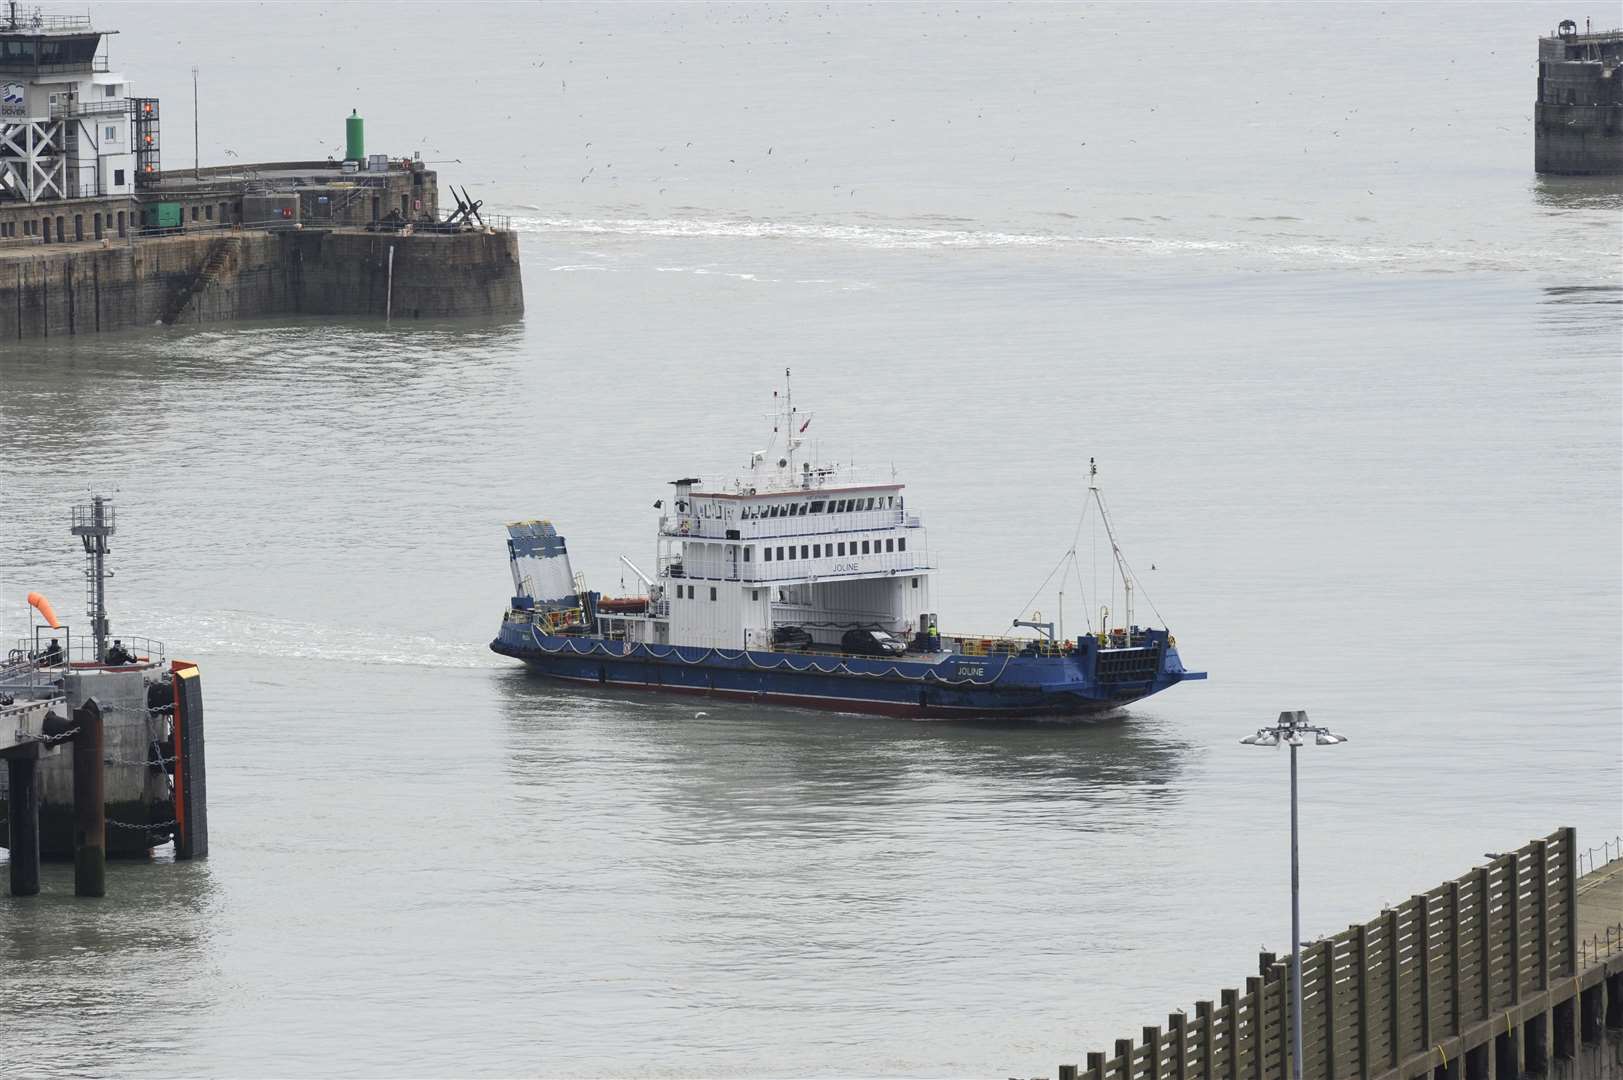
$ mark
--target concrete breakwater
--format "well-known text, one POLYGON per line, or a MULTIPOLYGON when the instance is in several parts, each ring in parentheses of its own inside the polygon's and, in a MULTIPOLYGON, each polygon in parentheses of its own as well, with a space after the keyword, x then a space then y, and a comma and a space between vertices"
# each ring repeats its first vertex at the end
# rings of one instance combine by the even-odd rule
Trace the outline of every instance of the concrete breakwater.
POLYGON ((524 306, 516 233, 494 230, 447 233, 378 233, 358 229, 254 230, 236 229, 142 238, 132 243, 37 245, 24 250, 0 251, 0 341, 85 334, 180 323, 208 323, 291 314, 369 316, 401 319, 520 315, 524 306))

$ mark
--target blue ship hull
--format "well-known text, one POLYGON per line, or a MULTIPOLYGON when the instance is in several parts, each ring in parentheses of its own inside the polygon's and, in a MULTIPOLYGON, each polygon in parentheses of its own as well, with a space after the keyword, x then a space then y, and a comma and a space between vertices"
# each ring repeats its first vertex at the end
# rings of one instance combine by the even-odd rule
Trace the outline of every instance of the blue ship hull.
POLYGON ((1119 708, 1181 682, 1206 678, 1205 673, 1185 671, 1167 631, 1146 631, 1132 648, 1104 648, 1088 637, 1064 654, 876 658, 643 644, 586 636, 545 634, 531 622, 506 621, 491 646, 494 652, 526 662, 535 673, 559 680, 674 693, 698 694, 844 711, 914 717, 1085 715, 1119 708))

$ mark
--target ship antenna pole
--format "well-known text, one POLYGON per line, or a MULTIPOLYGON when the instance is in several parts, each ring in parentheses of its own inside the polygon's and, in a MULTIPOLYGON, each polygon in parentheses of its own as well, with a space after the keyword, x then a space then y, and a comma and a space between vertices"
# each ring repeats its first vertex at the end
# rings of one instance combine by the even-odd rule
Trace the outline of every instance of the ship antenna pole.
POLYGON ((1090 492, 1093 496, 1106 530, 1107 536, 1116 565, 1124 587, 1124 620, 1123 629, 1127 632, 1128 645, 1131 645, 1132 611, 1132 597, 1133 587, 1131 577, 1118 544, 1106 510, 1103 504, 1096 478, 1097 470, 1094 459, 1090 458, 1090 492))
POLYGON ((792 405, 792 391, 791 370, 786 367, 785 372, 785 404, 786 416, 784 429, 789 481, 793 482, 794 472, 794 453, 796 446, 793 424, 794 418, 794 411, 792 405))

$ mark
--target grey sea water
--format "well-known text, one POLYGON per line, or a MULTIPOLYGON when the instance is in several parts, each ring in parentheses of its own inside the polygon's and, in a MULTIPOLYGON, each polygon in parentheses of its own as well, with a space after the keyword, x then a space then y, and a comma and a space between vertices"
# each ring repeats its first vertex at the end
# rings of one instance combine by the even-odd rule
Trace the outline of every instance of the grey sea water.
MULTIPOLYGON (((74 901, 69 869, 49 867, 42 897, 0 901, 0 1073, 41 1074, 1042 1075, 1254 971, 1257 950, 1288 948, 1285 758, 1236 743, 1283 708, 1302 708, 1352 741, 1303 753, 1305 930, 1331 933, 1511 845, 1570 823, 1595 842, 1623 831, 1623 373, 1622 187, 1615 181, 1537 179, 1530 172, 1535 36, 1582 10, 1560 5, 353 5, 92 5, 138 90, 163 97, 166 167, 189 161, 189 66, 200 65, 203 163, 312 157, 336 148, 350 108, 367 117, 370 150, 422 155, 521 229, 528 315, 505 325, 287 321, 0 345, 0 632, 21 634, 33 588, 76 617, 83 601, 65 508, 92 490, 118 492, 114 628, 153 635, 202 664, 209 711, 213 855, 204 863, 113 866, 106 901, 74 901), (919 723, 550 688, 486 651, 509 589, 502 521, 551 516, 593 587, 620 590, 619 555, 647 556, 664 482, 684 474, 725 478, 754 446, 787 366, 824 455, 895 468, 932 530, 943 630, 995 630, 1059 597, 1033 593, 1071 541, 1093 456, 1127 550, 1189 664, 1213 674, 1094 724, 919 723)), ((1084 530, 1078 550, 1091 605, 1097 538, 1084 530)))

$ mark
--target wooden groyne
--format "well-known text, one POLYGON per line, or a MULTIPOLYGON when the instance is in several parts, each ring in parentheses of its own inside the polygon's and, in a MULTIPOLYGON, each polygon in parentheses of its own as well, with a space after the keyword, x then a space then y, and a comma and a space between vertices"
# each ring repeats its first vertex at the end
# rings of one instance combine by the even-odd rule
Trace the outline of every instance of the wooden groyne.
MULTIPOLYGON (((1623 1078, 1623 856, 1579 873, 1585 859, 1574 830, 1564 828, 1333 936, 1302 945, 1303 1080, 1418 1080, 1503 1080, 1524 1076, 1623 1078)), ((1166 1027, 1144 1027, 1140 1039, 1117 1039, 1112 1053, 1089 1053, 1086 1066, 1060 1065, 1059 1080, 1271 1080, 1292 1076, 1289 961, 1266 952, 1246 985, 1168 1017, 1166 1027)))

